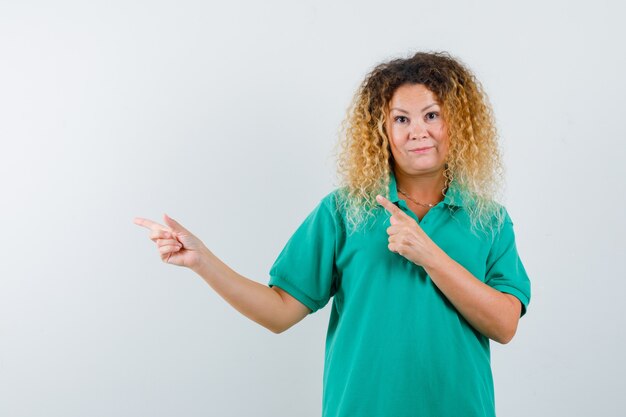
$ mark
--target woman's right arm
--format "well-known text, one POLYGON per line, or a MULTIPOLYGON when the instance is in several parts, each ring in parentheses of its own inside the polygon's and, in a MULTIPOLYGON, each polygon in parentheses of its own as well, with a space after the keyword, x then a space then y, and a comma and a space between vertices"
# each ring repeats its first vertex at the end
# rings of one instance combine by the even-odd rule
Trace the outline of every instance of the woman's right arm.
POLYGON ((141 218, 135 218, 133 223, 151 229, 150 237, 157 245, 162 260, 167 263, 187 267, 199 275, 223 298, 238 311, 247 317, 275 333, 281 333, 300 321, 310 313, 309 309, 289 294, 278 287, 269 287, 244 277, 233 270, 218 258, 194 235, 174 220, 165 215, 166 226, 150 220, 141 218))
POLYGON ((286 330, 307 316, 312 311, 279 287, 270 287, 249 279, 239 274, 223 262, 207 249, 201 256, 201 261, 192 270, 202 277, 220 296, 243 315, 274 332, 278 334, 286 330))

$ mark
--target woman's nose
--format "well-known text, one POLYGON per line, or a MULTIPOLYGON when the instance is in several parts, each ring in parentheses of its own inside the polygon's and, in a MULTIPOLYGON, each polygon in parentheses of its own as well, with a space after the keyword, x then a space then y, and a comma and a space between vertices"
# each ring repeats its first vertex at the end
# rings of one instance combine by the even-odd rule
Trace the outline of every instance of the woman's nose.
POLYGON ((412 126, 411 133, 411 139, 420 139, 428 136, 428 133, 427 126, 423 123, 419 121, 412 126))

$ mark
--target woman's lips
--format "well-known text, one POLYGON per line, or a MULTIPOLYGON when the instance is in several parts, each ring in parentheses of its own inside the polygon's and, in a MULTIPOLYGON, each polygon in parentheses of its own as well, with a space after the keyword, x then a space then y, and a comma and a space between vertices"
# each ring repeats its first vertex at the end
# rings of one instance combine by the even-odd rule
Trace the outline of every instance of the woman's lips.
POLYGON ((434 147, 428 147, 426 148, 421 148, 413 150, 410 150, 410 152, 417 153, 425 153, 429 151, 429 150, 433 148, 434 147))

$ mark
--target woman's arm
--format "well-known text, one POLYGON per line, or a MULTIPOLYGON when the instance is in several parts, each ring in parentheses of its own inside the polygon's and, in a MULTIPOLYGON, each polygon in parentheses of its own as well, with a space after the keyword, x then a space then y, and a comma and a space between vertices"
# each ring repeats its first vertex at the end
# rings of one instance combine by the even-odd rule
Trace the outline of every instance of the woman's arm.
POLYGON ((470 324, 485 336, 505 345, 513 338, 516 331, 521 312, 521 303, 516 298, 489 286, 475 277, 466 269, 446 254, 421 228, 414 219, 381 195, 376 198, 391 215, 390 220, 391 225, 387 230, 389 237, 389 250, 398 253, 414 263, 423 267, 436 285, 470 324), (511 297, 518 301, 514 303, 511 297))
POLYGON ((235 272, 219 259, 205 246, 203 242, 176 221, 165 214, 164 218, 166 225, 162 225, 151 220, 138 217, 134 219, 134 223, 151 230, 150 237, 157 244, 161 259, 167 263, 187 267, 201 276, 216 292, 236 309, 247 317, 275 333, 280 333, 301 320, 311 311, 305 306, 285 292, 276 287, 271 288, 246 278, 235 272))
POLYGON ((433 282, 469 323, 480 332, 486 336, 502 344, 506 344, 511 341, 516 332, 521 312, 521 303, 516 297, 493 288, 479 280, 460 264, 446 254, 443 250, 439 249, 429 262, 425 262, 423 266, 433 282))
POLYGON ((287 301, 277 287, 269 287, 240 275, 224 263, 211 252, 207 250, 202 252, 201 259, 197 267, 191 269, 202 277, 219 295, 238 311, 250 319, 278 334, 292 326, 308 315, 310 311, 307 307, 298 302, 286 302, 295 300, 290 297, 287 301))

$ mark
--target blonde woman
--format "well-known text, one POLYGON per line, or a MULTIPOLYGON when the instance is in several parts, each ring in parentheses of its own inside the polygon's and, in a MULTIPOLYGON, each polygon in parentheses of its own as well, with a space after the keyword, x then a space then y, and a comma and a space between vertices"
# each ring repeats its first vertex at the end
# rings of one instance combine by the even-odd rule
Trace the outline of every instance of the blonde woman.
POLYGON ((494 388, 490 362, 490 339, 505 345, 512 339, 530 301, 530 282, 516 249, 513 224, 504 206, 496 202, 503 173, 493 115, 482 87, 468 68, 446 52, 419 52, 409 57, 382 62, 368 74, 357 91, 343 126, 337 161, 342 185, 322 198, 290 238, 272 266, 267 286, 243 277, 224 264, 191 233, 166 215, 164 225, 136 217, 135 222, 150 229, 163 261, 191 268, 239 312, 276 333, 281 333, 333 300, 327 336, 323 384, 323 417, 402 416, 441 417, 449 416, 480 417, 495 416, 494 388))

